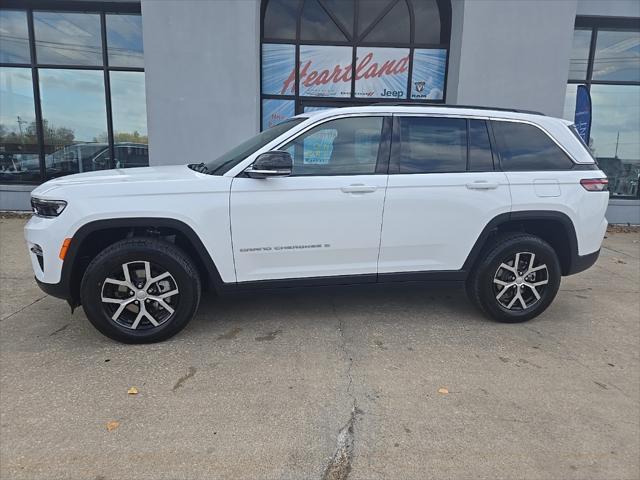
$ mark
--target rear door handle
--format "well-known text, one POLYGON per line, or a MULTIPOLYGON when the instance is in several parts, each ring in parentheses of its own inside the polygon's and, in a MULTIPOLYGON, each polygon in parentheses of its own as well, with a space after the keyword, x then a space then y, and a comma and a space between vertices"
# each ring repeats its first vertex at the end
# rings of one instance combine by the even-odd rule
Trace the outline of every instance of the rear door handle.
POLYGON ((468 189, 472 189, 485 190, 494 189, 498 188, 499 184, 495 182, 480 181, 476 181, 471 183, 467 183, 466 186, 468 189))
POLYGON ((362 184, 352 184, 352 185, 341 187, 341 191, 345 193, 351 193, 358 194, 371 193, 377 191, 377 186, 366 185, 362 184))

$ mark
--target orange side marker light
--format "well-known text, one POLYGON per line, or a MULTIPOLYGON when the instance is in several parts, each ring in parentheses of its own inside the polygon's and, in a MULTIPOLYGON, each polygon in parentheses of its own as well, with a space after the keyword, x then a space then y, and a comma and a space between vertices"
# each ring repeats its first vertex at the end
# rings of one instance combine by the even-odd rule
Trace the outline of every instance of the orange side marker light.
POLYGON ((65 257, 71 242, 71 238, 66 238, 63 242, 62 246, 60 250, 59 257, 63 261, 65 257))

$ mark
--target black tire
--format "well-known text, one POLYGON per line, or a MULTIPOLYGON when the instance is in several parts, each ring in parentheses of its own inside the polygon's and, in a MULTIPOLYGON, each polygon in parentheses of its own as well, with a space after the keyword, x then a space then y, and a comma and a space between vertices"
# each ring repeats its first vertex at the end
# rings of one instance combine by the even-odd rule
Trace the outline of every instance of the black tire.
POLYGON ((150 343, 162 341, 171 337, 183 329, 195 314, 200 300, 201 286, 198 272, 191 259, 181 250, 171 243, 157 239, 140 237, 120 241, 108 247, 94 258, 85 271, 80 288, 81 302, 88 319, 100 332, 112 339, 125 343, 150 343), (120 279, 115 278, 126 268, 131 281, 137 288, 144 284, 141 279, 137 285, 135 279, 148 263, 152 279, 156 272, 168 272, 163 280, 141 287, 145 292, 114 284, 113 279, 122 282, 127 279, 123 273, 120 279), (124 310, 117 312, 119 304, 103 303, 103 296, 124 298, 123 302, 128 302, 124 310), (158 325, 153 325, 146 313, 154 313, 151 317, 158 325), (169 290, 179 292, 166 298, 162 294, 169 294, 169 290), (147 298, 147 291, 152 293, 156 296, 147 298), (134 324, 139 315, 141 320, 134 324), (108 294, 104 289, 110 289, 108 294))
POLYGON ((510 233, 497 236, 484 251, 479 261, 471 273, 467 283, 467 292, 470 299, 484 314, 500 322, 511 323, 523 322, 538 316, 551 304, 559 289, 561 278, 561 269, 557 255, 552 247, 542 239, 533 235, 524 233, 510 233), (526 277, 522 274, 531 257, 530 253, 535 255, 534 261, 539 266, 544 264, 547 268, 538 270, 526 277), (521 270, 512 272, 501 265, 521 270), (546 284, 532 287, 528 286, 544 282, 546 280, 546 284), (519 259, 519 266, 515 267, 515 258, 519 259), (512 299, 514 303, 511 308, 507 308, 512 299), (540 298, 535 297, 534 289, 540 298), (503 286, 503 282, 512 286, 503 286))

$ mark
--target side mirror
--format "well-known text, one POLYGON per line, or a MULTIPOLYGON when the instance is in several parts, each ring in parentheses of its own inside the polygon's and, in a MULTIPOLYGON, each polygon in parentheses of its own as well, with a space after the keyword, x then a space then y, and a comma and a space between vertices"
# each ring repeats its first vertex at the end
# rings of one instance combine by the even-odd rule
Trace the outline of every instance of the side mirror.
POLYGON ((285 177, 291 175, 292 171, 293 161, 291 156, 288 152, 282 151, 270 151, 259 155, 251 166, 250 166, 244 171, 250 178, 261 179, 272 177, 285 177))

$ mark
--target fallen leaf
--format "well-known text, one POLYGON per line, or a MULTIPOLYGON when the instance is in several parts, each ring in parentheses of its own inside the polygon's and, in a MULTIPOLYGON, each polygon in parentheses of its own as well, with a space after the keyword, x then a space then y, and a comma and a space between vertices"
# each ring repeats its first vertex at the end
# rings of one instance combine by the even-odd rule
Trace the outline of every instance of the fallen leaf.
POLYGON ((438 393, 443 394, 448 394, 449 392, 449 390, 445 387, 441 387, 438 391, 438 393))
POLYGON ((107 422, 106 427, 107 431, 112 431, 119 427, 120 423, 121 422, 115 421, 109 421, 111 422, 107 422))
POLYGON ((138 394, 138 389, 135 387, 130 387, 127 391, 128 394, 130 395, 134 395, 138 394))

